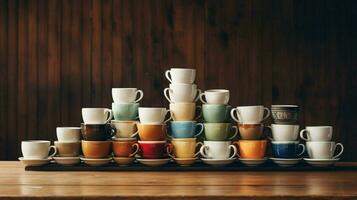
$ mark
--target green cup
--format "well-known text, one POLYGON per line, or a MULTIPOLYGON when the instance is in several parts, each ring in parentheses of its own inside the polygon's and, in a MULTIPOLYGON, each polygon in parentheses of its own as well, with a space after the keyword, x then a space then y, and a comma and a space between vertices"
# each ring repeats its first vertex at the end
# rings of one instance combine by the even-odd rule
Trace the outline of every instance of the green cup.
POLYGON ((202 110, 204 121, 208 123, 223 123, 228 122, 229 117, 231 108, 232 107, 228 105, 218 104, 203 104, 202 106, 202 110))
POLYGON ((229 123, 204 123, 204 125, 205 139, 208 141, 222 141, 231 140, 237 136, 238 130, 237 126, 231 126, 231 124, 229 123))
POLYGON ((112 110, 114 117, 115 120, 137 120, 138 118, 138 111, 139 103, 112 103, 112 110))

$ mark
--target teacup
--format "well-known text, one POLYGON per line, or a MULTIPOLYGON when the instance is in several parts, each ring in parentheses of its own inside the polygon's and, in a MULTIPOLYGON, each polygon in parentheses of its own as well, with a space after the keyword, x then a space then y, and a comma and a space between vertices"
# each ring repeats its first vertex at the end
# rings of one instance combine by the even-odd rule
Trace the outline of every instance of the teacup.
POLYGON ((67 142, 55 141, 54 143, 57 150, 59 156, 62 157, 78 157, 80 153, 81 146, 81 142, 79 141, 71 142, 67 142))
POLYGON ((278 124, 297 124, 298 118, 299 106, 295 105, 272 105, 271 108, 272 117, 273 117, 275 123, 278 124))
POLYGON ((196 74, 196 70, 195 69, 181 68, 171 68, 171 69, 166 71, 165 74, 166 78, 172 83, 182 83, 191 84, 194 82, 196 74))
POLYGON ((138 152, 139 148, 138 144, 136 143, 136 139, 134 138, 125 138, 127 139, 114 140, 112 143, 112 147, 115 157, 132 157, 138 152))
POLYGON ((110 155, 111 151, 111 141, 88 141, 82 140, 81 144, 82 148, 82 151, 85 158, 106 158, 110 155))
POLYGON ((267 108, 263 106, 239 106, 236 108, 232 109, 230 113, 232 118, 237 122, 239 123, 256 124, 260 123, 266 119, 270 116, 270 110, 267 108), (264 113, 266 110, 266 114, 264 116, 264 113))
POLYGON ((144 107, 139 107, 139 119, 141 123, 146 124, 160 124, 165 123, 171 120, 171 112, 165 108, 144 107), (169 118, 165 120, 165 117, 169 112, 170 116, 169 118))
POLYGON ((264 127, 264 124, 260 123, 256 124, 238 123, 240 138, 243 140, 258 140, 262 138, 263 131, 264 127))
POLYGON ((204 128, 202 123, 198 123, 194 121, 172 121, 170 124, 171 135, 169 135, 170 137, 177 138, 191 138, 199 136, 203 131, 203 127, 204 128))
POLYGON ((159 141, 166 140, 167 130, 166 124, 149 124, 137 123, 138 132, 140 140, 145 141, 159 141))
POLYGON ((115 137, 120 138, 128 138, 135 137, 138 133, 136 124, 139 122, 135 121, 124 121, 112 120, 111 123, 112 127, 115 128, 115 137))
POLYGON ((173 120, 176 121, 192 121, 201 117, 202 113, 202 111, 201 106, 196 106, 196 104, 194 103, 170 103, 169 107, 172 117, 173 120), (197 117, 195 117, 195 116, 197 112, 199 113, 197 117))
POLYGON ((108 124, 83 124, 82 122, 81 126, 81 130, 82 136, 84 140, 93 141, 102 141, 110 139, 111 137, 115 135, 115 129, 114 129, 108 124))
POLYGON ((227 105, 215 104, 203 104, 202 106, 202 110, 204 121, 208 123, 223 123, 228 122, 229 117, 229 113, 231 109, 231 106, 227 105))
POLYGON ((144 95, 142 90, 137 90, 137 88, 112 88, 112 93, 113 101, 116 103, 135 103, 139 102, 142 99, 144 95), (139 93, 139 97, 138 95, 139 93))
POLYGON ((198 156, 199 155, 199 151, 195 152, 198 147, 204 145, 200 142, 196 142, 196 138, 182 138, 176 139, 176 138, 171 140, 171 143, 173 147, 173 153, 168 155, 173 158, 194 158, 198 156))
POLYGON ((112 103, 112 108, 115 121, 116 120, 121 120, 128 121, 137 120, 138 118, 138 108, 140 104, 138 103, 112 103))
POLYGON ((58 141, 65 142, 71 142, 80 141, 81 133, 81 127, 57 127, 56 129, 56 133, 58 141))
POLYGON ((170 152, 170 149, 166 142, 167 141, 138 141, 141 152, 141 154, 142 158, 147 159, 158 159, 166 157, 170 152))
POLYGON ((164 91, 164 95, 167 100, 171 103, 194 102, 196 102, 199 98, 201 91, 200 89, 197 89, 197 85, 195 84, 188 84, 176 83, 174 84, 170 84, 169 88, 165 88, 164 91))
POLYGON ((333 131, 333 127, 331 126, 307 126, 306 128, 300 131, 300 136, 303 140, 308 141, 331 141, 333 131), (305 138, 304 133, 306 133, 306 137, 305 138))
POLYGON ((236 137, 238 130, 236 126, 231 126, 231 124, 229 123, 204 123, 204 125, 205 139, 209 141, 223 141, 230 140, 236 137))
POLYGON ((313 142, 306 142, 307 151, 310 158, 315 159, 335 159, 341 156, 344 150, 344 148, 342 144, 328 141, 319 141, 321 142, 315 141, 311 141, 313 142), (337 146, 340 146, 341 150, 340 151, 337 155, 334 156, 337 146))
POLYGON ((296 158, 302 156, 305 151, 305 146, 297 141, 272 141, 272 152, 275 158, 296 158), (299 152, 299 147, 301 147, 301 149, 299 152))
POLYGON ((240 140, 233 143, 238 146, 239 150, 238 157, 245 159, 261 159, 265 157, 267 144, 267 140, 240 140))
POLYGON ((206 90, 205 92, 201 93, 199 97, 202 103, 207 104, 227 104, 229 100, 230 96, 230 94, 229 90, 223 89, 213 89, 211 90, 206 90), (206 99, 205 101, 203 97, 207 98, 206 99))
POLYGON ((233 145, 232 145, 230 141, 204 141, 204 145, 201 146, 200 150, 200 154, 204 157, 210 159, 232 159, 236 156, 237 152, 237 148, 233 145), (232 154, 232 155, 229 154, 233 153, 232 154))
POLYGON ((298 139, 299 129, 299 125, 295 125, 277 124, 273 124, 271 125, 272 135, 272 140, 277 141, 295 141, 298 139))
POLYGON ((57 151, 56 147, 50 145, 50 141, 40 140, 30 140, 26 141, 22 141, 21 144, 21 148, 24 159, 45 159, 49 157, 52 157, 56 155, 57 151), (51 148, 55 149, 54 150, 54 151, 50 156, 49 153, 51 148))
POLYGON ((109 122, 112 119, 113 115, 112 111, 110 109, 104 108, 82 108, 82 117, 85 124, 105 124, 109 122))

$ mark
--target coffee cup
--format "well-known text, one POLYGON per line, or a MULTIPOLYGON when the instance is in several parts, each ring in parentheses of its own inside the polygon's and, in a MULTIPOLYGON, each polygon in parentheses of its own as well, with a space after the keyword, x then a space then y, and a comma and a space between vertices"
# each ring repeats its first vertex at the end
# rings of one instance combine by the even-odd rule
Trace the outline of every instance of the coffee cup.
POLYGON ((270 128, 271 128, 272 132, 272 140, 277 141, 295 141, 298 139, 299 129, 299 125, 295 125, 279 124, 272 124, 270 128))
POLYGON ((85 158, 106 158, 110 155, 111 151, 111 141, 90 141, 82 140, 81 144, 82 148, 82 151, 85 158))
POLYGON ((58 141, 63 142, 73 142, 80 141, 81 133, 81 128, 79 127, 57 127, 56 129, 56 133, 58 141))
POLYGON ((199 155, 199 151, 196 152, 196 149, 201 146, 204 145, 200 142, 196 142, 196 138, 176 138, 171 140, 171 143, 173 147, 172 154, 168 154, 173 158, 194 158, 198 156, 199 155))
POLYGON ((260 123, 256 124, 238 123, 240 138, 243 140, 258 140, 262 138, 263 131, 264 127, 264 124, 260 123))
POLYGON ((21 148, 24 159, 47 159, 48 157, 52 157, 56 155, 57 151, 56 147, 50 145, 50 141, 40 140, 30 140, 26 141, 22 141, 21 144, 21 148), (54 151, 50 156, 49 153, 51 148, 55 149, 54 150, 54 151))
POLYGON ((238 131, 237 127, 235 126, 233 126, 229 123, 204 123, 204 127, 205 139, 209 141, 221 141, 232 140, 237 135, 238 131))
POLYGON ((137 88, 112 88, 112 93, 113 101, 116 103, 136 103, 140 101, 143 97, 143 95, 144 95, 142 90, 137 90, 137 88), (139 93, 139 97, 138 95, 139 93))
POLYGON ((170 148, 167 144, 166 141, 138 141, 141 153, 142 158, 147 159, 158 159, 166 157, 170 152, 170 148))
POLYGON ((137 123, 138 132, 140 140, 145 141, 159 141, 166 140, 167 130, 166 124, 149 124, 137 123))
POLYGON ((160 124, 165 123, 171 120, 171 112, 165 108, 146 107, 139 107, 139 119, 141 123, 146 124, 160 124), (169 113, 170 114, 169 118, 165 120, 165 116, 169 113))
POLYGON ((298 118, 299 106, 295 105, 272 105, 271 108, 272 117, 273 117, 275 123, 278 124, 297 124, 298 118))
POLYGON ((80 153, 81 146, 81 142, 79 141, 71 142, 67 142, 55 141, 54 143, 57 150, 58 155, 61 157, 78 157, 80 153))
POLYGON ((199 96, 202 90, 198 89, 196 84, 190 84, 176 83, 174 84, 170 84, 169 88, 165 88, 164 91, 164 95, 165 97, 170 103, 195 102, 199 99, 199 96))
POLYGON ((306 128, 300 131, 300 138, 306 141, 331 141, 332 138, 333 128, 332 126, 307 126, 306 128), (306 136, 304 135, 305 133, 306 135, 306 136))
POLYGON ((111 122, 111 126, 116 130, 115 133, 115 137, 120 138, 128 138, 135 137, 138 133, 136 124, 139 122, 135 121, 124 121, 112 120, 111 122))
POLYGON ((238 157, 245 159, 261 159, 265 157, 267 144, 267 140, 240 140, 233 143, 238 146, 239 150, 238 157))
POLYGON ((307 151, 310 158, 315 159, 334 159, 339 158, 342 154, 344 150, 344 148, 342 144, 329 141, 313 141, 309 142, 306 142, 307 151), (340 146, 341 150, 340 151, 337 155, 334 156, 337 146, 340 146))
POLYGON ((202 113, 202 111, 201 106, 196 106, 196 104, 194 103, 170 103, 169 107, 172 117, 173 120, 176 121, 192 121, 201 117, 202 113), (195 117, 196 113, 199 113, 197 117, 195 117))
POLYGON ((200 150, 200 154, 204 157, 210 159, 232 159, 236 156, 237 152, 237 148, 233 145, 232 145, 230 141, 204 141, 204 143, 201 147, 200 150))
POLYGON ((194 138, 200 135, 203 131, 203 125, 202 123, 198 123, 194 121, 172 121, 170 124, 171 135, 169 135, 170 137, 177 138, 194 138))
POLYGON ((204 121, 208 123, 223 123, 228 122, 230 109, 231 109, 231 106, 227 105, 217 104, 203 104, 202 106, 202 110, 204 121))
POLYGON ((138 118, 138 108, 140 104, 138 103, 112 103, 112 108, 115 121, 116 120, 121 120, 128 121, 137 120, 138 118))
POLYGON ((136 143, 136 139, 134 138, 127 138, 123 139, 115 140, 112 142, 112 147, 115 157, 133 157, 138 152, 139 148, 138 144, 136 143))
POLYGON ((196 74, 196 70, 195 69, 181 68, 171 68, 171 69, 166 71, 165 74, 166 78, 172 83, 182 83, 191 84, 194 82, 196 74))
POLYGON ((275 158, 296 158, 302 156, 305 151, 305 146, 297 141, 272 141, 272 152, 275 158), (299 146, 301 150, 299 152, 299 146))
POLYGON ((205 92, 201 93, 199 97, 202 103, 207 104, 227 104, 229 100, 230 96, 230 94, 229 90, 223 89, 212 89, 210 90, 206 90, 205 92), (205 98, 207 100, 204 100, 204 96, 205 98))
POLYGON ((270 110, 267 108, 263 106, 239 106, 236 108, 232 109, 230 113, 232 118, 233 119, 237 122, 239 123, 256 124, 260 123, 266 119, 270 116, 270 110), (264 116, 264 112, 266 111, 266 113, 264 116))
POLYGON ((93 141, 102 141, 107 140, 114 136, 116 131, 108 124, 83 124, 82 122, 81 126, 81 130, 82 136, 84 140, 93 141))
POLYGON ((85 124, 105 124, 109 122, 112 119, 113 115, 112 111, 110 109, 104 108, 82 108, 82 117, 85 124))

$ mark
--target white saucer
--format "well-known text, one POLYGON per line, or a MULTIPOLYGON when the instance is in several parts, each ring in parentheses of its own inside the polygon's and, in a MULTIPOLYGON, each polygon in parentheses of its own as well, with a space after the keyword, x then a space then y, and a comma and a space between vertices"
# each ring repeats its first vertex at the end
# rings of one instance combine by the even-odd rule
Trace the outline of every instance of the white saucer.
POLYGON ((21 163, 25 166, 41 166, 49 163, 52 159, 52 157, 47 158, 43 159, 25 159, 24 157, 20 157, 17 159, 19 159, 21 163))
POLYGON ((257 166, 262 164, 269 158, 265 157, 261 159, 251 159, 239 158, 238 157, 239 161, 248 166, 257 166))
POLYGON ((225 159, 215 159, 201 158, 202 161, 206 164, 214 166, 218 166, 227 165, 233 163, 236 159, 237 158, 225 159))
POLYGON ((56 162, 58 164, 68 166, 75 165, 80 163, 80 157, 53 157, 53 158, 56 162))
POLYGON ((195 163, 197 159, 197 157, 193 158, 173 158, 176 163, 181 166, 189 166, 195 163))
POLYGON ((167 164, 170 160, 171 159, 168 158, 164 159, 138 159, 136 160, 142 164, 149 166, 155 167, 167 164))
POLYGON ((113 158, 85 158, 81 157, 80 160, 81 160, 86 164, 90 166, 101 166, 109 163, 112 159, 113 158))
POLYGON ((333 159, 318 159, 304 158, 305 162, 306 162, 311 165, 313 166, 320 167, 324 167, 334 165, 335 163, 336 162, 340 160, 339 158, 333 159))
POLYGON ((114 161, 120 166, 127 166, 133 163, 135 159, 135 157, 113 157, 114 161))
POLYGON ((270 158, 270 160, 271 160, 276 164, 282 167, 288 167, 293 166, 299 163, 302 159, 303 158, 293 158, 289 159, 285 158, 270 158))

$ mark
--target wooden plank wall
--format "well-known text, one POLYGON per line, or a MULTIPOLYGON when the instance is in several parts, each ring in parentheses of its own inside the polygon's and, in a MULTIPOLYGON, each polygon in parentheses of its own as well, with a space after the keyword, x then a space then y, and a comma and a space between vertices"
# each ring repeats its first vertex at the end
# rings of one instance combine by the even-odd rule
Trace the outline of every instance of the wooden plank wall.
POLYGON ((357 144, 356 124, 357 120, 357 2, 352 0, 247 0, 102 0, 0 0, 0 160, 16 159, 20 154, 20 141, 26 139, 46 139, 55 140, 55 126, 77 126, 81 121, 81 107, 111 107, 111 87, 137 87, 144 90, 145 95, 142 106, 168 106, 162 95, 163 89, 168 86, 168 82, 164 77, 164 71, 173 66, 193 67, 197 69, 197 83, 200 89, 219 88, 228 88, 231 92, 231 105, 262 104, 266 106, 273 104, 299 104, 302 108, 300 123, 308 125, 334 125, 334 140, 343 142, 346 147, 345 160, 357 160, 356 148, 357 144))

